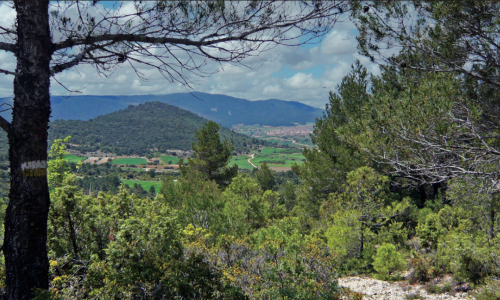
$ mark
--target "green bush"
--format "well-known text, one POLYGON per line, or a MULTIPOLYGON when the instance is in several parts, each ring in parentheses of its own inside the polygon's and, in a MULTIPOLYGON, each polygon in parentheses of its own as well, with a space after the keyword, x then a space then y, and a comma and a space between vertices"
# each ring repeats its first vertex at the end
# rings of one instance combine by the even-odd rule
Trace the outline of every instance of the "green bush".
POLYGON ((453 285, 450 281, 447 281, 443 283, 441 290, 444 293, 450 293, 452 291, 453 285))
POLYGON ((440 237, 442 236, 443 232, 439 222, 438 214, 431 213, 426 216, 424 223, 421 223, 417 226, 416 231, 420 239, 420 243, 421 247, 426 248, 436 249, 440 237))
POLYGON ((425 290, 430 294, 440 294, 445 293, 451 291, 451 285, 450 286, 448 281, 448 284, 445 288, 445 285, 441 286, 438 286, 440 285, 430 283, 425 286, 425 290), (448 286, 450 289, 448 290, 447 291, 448 286))
POLYGON ((500 280, 498 279, 488 279, 490 280, 486 280, 486 286, 482 287, 479 293, 474 294, 474 297, 478 300, 499 300, 500 298, 500 280))
POLYGON ((374 268, 378 273, 376 277, 380 279, 390 279, 391 273, 397 270, 401 270, 405 265, 405 261, 401 254, 396 250, 396 246, 392 244, 383 244, 378 248, 373 264, 374 268))

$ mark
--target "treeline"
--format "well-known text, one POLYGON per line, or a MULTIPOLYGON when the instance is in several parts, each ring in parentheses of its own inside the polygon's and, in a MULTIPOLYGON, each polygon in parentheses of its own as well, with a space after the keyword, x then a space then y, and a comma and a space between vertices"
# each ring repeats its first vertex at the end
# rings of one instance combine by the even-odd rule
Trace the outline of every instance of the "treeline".
MULTIPOLYGON (((126 109, 85 121, 71 120, 66 121, 58 120, 51 122, 49 133, 49 140, 60 139, 72 135, 72 148, 83 152, 100 150, 107 153, 114 153, 118 155, 139 155, 143 156, 155 152, 164 152, 172 149, 187 150, 191 149, 191 143, 195 142, 194 132, 203 126, 207 120, 180 108, 159 102, 150 102, 135 106, 131 105, 126 109)), ((236 151, 242 151, 261 145, 270 145, 270 143, 240 134, 226 128, 221 129, 221 139, 233 140, 236 151)))

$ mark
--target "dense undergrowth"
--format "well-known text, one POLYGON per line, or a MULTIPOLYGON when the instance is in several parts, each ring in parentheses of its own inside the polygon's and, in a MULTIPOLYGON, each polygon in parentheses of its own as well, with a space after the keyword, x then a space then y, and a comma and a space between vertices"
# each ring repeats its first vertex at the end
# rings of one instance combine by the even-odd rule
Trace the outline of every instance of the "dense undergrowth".
MULTIPOLYGON (((424 282, 451 273, 456 283, 469 282, 480 285, 499 273, 496 257, 497 239, 489 239, 484 218, 460 203, 454 205, 444 204, 440 194, 420 208, 410 193, 391 191, 389 178, 368 167, 362 167, 348 173, 338 193, 332 193, 316 207, 311 207, 303 184, 277 183, 273 174, 266 166, 253 174, 238 174, 224 190, 196 169, 188 170, 179 178, 167 177, 155 198, 134 194, 122 185, 116 193, 85 194, 75 183, 76 179, 63 158, 64 146, 60 140, 53 144, 49 168, 52 204, 49 222, 49 236, 51 287, 48 292, 40 291, 36 299, 337 299, 361 299, 363 296, 338 287, 336 279, 341 275, 367 273, 384 280, 396 280, 399 271, 411 269, 410 282, 424 282)), ((449 198, 454 195, 450 187, 449 198)), ((485 295, 494 293, 487 289, 485 295)))

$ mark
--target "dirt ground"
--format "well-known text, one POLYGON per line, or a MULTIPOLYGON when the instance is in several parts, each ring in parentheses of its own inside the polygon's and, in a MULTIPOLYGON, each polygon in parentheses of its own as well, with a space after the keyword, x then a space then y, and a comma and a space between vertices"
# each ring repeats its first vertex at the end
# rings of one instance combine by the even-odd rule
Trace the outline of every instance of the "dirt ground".
POLYGON ((92 163, 90 164, 96 163, 102 158, 100 157, 89 157, 81 162, 86 163, 92 163))
POLYGON ((270 169, 277 172, 284 172, 292 170, 292 168, 290 167, 269 167, 269 169, 270 169))

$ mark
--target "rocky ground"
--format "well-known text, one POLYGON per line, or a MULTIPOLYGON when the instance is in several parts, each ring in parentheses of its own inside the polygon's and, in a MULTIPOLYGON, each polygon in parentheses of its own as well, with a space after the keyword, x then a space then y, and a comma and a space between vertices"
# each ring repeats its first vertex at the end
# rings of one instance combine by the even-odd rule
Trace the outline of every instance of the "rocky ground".
POLYGON ((343 287, 347 287, 356 292, 362 293, 366 296, 363 298, 367 300, 384 299, 390 300, 411 299, 427 299, 431 300, 444 299, 452 300, 459 299, 475 299, 469 293, 463 292, 454 292, 438 294, 431 294, 426 291, 424 285, 409 285, 407 281, 395 282, 388 282, 370 278, 356 277, 345 277, 339 279, 339 285, 343 287))

